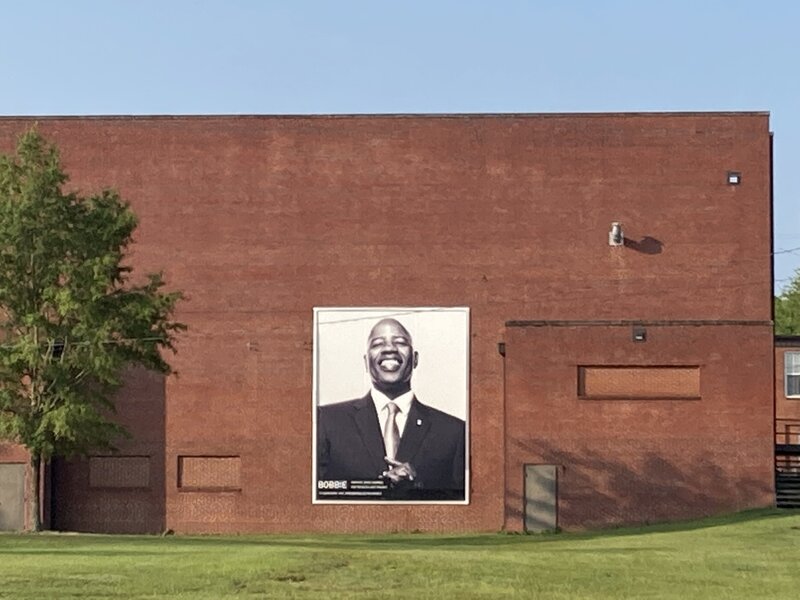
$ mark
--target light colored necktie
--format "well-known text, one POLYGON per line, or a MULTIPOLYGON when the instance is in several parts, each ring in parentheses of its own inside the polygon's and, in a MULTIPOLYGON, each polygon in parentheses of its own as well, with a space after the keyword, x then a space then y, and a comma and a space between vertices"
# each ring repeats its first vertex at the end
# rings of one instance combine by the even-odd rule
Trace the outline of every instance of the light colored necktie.
POLYGON ((385 426, 384 435, 384 440, 386 456, 392 459, 395 459, 400 439, 399 429, 396 420, 396 416, 399 411, 399 407, 393 402, 389 402, 386 406, 389 413, 385 426))

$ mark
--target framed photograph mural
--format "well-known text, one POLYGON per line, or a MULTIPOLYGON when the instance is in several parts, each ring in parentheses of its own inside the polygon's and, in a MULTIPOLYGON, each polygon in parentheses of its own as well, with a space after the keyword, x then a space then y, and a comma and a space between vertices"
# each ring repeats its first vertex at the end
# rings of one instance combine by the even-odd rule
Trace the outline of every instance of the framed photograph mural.
POLYGON ((464 307, 338 307, 314 309, 313 438, 312 498, 314 503, 431 503, 468 504, 469 498, 469 309, 464 307))

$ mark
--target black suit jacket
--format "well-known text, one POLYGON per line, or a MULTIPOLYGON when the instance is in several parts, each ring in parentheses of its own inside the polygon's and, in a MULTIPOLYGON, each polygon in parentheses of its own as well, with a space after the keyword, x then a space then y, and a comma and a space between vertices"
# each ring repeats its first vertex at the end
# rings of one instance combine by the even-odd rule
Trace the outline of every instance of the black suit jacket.
MULTIPOLYGON (((396 456, 397 461, 410 463, 417 472, 416 480, 392 486, 385 499, 442 500, 463 500, 465 485, 465 425, 464 421, 421 403, 414 397, 396 456)), ((388 468, 384 459, 385 451, 379 420, 370 393, 363 398, 319 407, 317 426, 317 480, 373 480, 382 478, 382 472, 388 468)))

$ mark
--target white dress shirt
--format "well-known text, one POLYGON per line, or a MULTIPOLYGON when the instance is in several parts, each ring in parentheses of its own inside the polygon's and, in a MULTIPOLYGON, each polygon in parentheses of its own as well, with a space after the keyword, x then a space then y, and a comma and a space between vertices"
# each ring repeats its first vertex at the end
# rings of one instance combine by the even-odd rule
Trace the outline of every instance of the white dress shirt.
POLYGON ((395 416, 395 420, 401 437, 402 437, 414 395, 413 391, 409 391, 394 399, 390 398, 375 388, 371 388, 371 396, 373 401, 380 421, 381 435, 385 432, 389 414, 387 406, 388 402, 393 402, 398 406, 399 410, 395 416))

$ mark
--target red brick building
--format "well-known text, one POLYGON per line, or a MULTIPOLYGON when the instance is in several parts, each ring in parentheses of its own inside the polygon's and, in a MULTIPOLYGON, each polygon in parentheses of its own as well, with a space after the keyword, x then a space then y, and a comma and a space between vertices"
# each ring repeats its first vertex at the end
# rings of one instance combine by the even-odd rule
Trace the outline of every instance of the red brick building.
MULTIPOLYGON (((172 362, 180 376, 167 379, 135 370, 118 400, 119 416, 133 434, 116 456, 53 464, 49 492, 53 528, 116 532, 413 531, 519 531, 555 525, 576 528, 692 517, 774 504, 774 432, 771 246, 771 140, 767 113, 669 114, 466 115, 4 118, 0 120, 0 151, 10 152, 18 135, 32 124, 59 146, 73 185, 87 192, 113 185, 141 217, 131 260, 139 271, 164 269, 169 286, 186 292, 176 317, 189 325, 172 362), (312 308, 320 306, 461 306, 470 308, 469 501, 466 505, 316 505, 312 503, 312 308), (609 231, 613 223, 622 223, 621 245, 609 245, 609 231)), ((0 462, 21 461, 19 449, 0 445, 0 462)))

